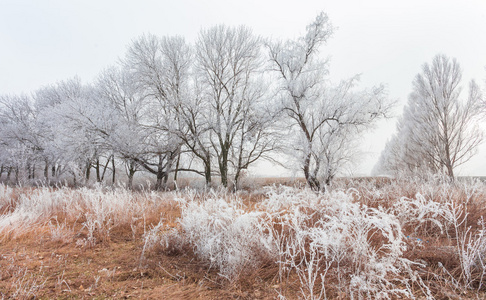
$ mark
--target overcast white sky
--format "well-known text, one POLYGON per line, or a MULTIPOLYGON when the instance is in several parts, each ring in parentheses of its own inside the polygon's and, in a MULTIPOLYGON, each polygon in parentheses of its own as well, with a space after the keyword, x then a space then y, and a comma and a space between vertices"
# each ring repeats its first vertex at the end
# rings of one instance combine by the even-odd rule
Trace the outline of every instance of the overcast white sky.
MULTIPOLYGON (((255 33, 266 37, 281 38, 290 38, 298 36, 320 11, 326 12, 334 25, 339 28, 321 54, 331 57, 331 79, 335 81, 361 72, 363 87, 386 83, 390 97, 399 101, 396 110, 396 115, 400 114, 411 88, 411 83, 423 63, 428 62, 438 53, 457 58, 463 69, 463 86, 467 88, 467 82, 474 77, 484 88, 486 76, 486 0, 409 0, 405 1, 383 0, 327 0, 273 1, 256 0, 238 1, 221 0, 199 1, 195 0, 159 1, 140 0, 136 1, 66 0, 51 1, 43 0, 0 0, 0 94, 11 93, 29 93, 44 85, 76 76, 87 82, 92 80, 104 68, 116 62, 124 53, 127 45, 133 38, 148 32, 158 35, 182 35, 190 42, 194 40, 201 28, 222 23, 233 25, 245 24, 253 28, 255 33)), ((374 132, 363 137, 363 149, 368 155, 364 156, 355 171, 355 175, 366 174, 370 172, 387 140, 395 130, 395 119, 381 122, 374 132)), ((486 146, 482 146, 477 156, 460 170, 461 175, 486 175, 486 146)))

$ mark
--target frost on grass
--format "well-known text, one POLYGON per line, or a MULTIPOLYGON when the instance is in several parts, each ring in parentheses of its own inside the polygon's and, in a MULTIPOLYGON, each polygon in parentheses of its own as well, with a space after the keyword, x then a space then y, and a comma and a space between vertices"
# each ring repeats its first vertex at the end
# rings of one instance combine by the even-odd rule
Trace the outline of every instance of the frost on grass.
POLYGON ((275 252, 271 242, 272 237, 262 229, 265 213, 256 211, 246 212, 237 199, 217 197, 202 201, 189 201, 183 209, 180 221, 181 227, 181 233, 186 241, 193 246, 195 254, 209 263, 211 267, 216 267, 222 276, 230 280, 234 279, 241 273, 256 268, 275 252))
POLYGON ((104 190, 100 188, 95 189, 83 188, 74 190, 67 188, 56 189, 45 187, 33 189, 17 189, 17 194, 14 200, 12 189, 6 186, 0 185, 0 206, 2 210, 0 214, 0 235, 14 237, 37 230, 44 225, 48 227, 53 239, 67 241, 71 238, 65 234, 74 235, 74 225, 68 226, 66 220, 72 223, 79 222, 87 236, 86 242, 93 245, 97 239, 107 240, 113 227, 125 224, 130 224, 134 218, 139 219, 148 211, 160 202, 157 194, 145 193, 140 197, 126 190, 104 190))
POLYGON ((261 206, 270 208, 277 225, 273 231, 277 244, 281 277, 282 281, 288 273, 296 272, 301 284, 301 291, 304 297, 310 299, 319 299, 326 296, 326 286, 334 285, 345 292, 351 298, 389 298, 395 296, 412 296, 410 288, 413 263, 402 257, 405 247, 400 223, 396 217, 379 209, 371 208, 354 201, 356 190, 338 191, 322 194, 316 194, 306 190, 301 191, 285 189, 280 193, 271 190, 270 197, 261 206))
MULTIPOLYGON (((302 297, 312 299, 326 298, 326 286, 332 286, 345 292, 350 298, 389 298, 397 296, 412 297, 412 292, 410 288, 414 278, 413 263, 403 257, 405 249, 401 225, 397 217, 381 209, 371 208, 354 201, 359 197, 357 190, 339 191, 322 194, 317 194, 309 190, 302 190, 290 188, 273 188, 268 191, 267 199, 251 210, 247 209, 240 198, 216 194, 204 199, 187 198, 180 201, 182 208, 178 237, 193 247, 194 253, 211 267, 217 268, 221 276, 233 280, 243 273, 262 266, 264 261, 271 261, 279 266, 279 281, 284 282, 290 276, 296 276, 300 282, 302 297)), ((156 235, 149 233, 146 238, 146 244, 167 240, 167 235, 156 235)))
POLYGON ((141 263, 147 252, 156 247, 165 255, 194 255, 230 283, 268 266, 274 269, 278 296, 295 298, 295 293, 306 299, 317 299, 338 297, 351 299, 432 297, 440 294, 437 283, 459 295, 476 291, 479 296, 485 290, 484 281, 486 274, 486 227, 484 219, 485 186, 481 183, 396 182, 377 188, 367 185, 353 184, 352 188, 343 184, 324 193, 316 193, 308 189, 277 187, 267 188, 265 198, 257 203, 247 195, 240 196, 223 192, 200 192, 188 190, 171 194, 146 192, 138 194, 122 190, 86 189, 14 189, 0 185, 0 237, 11 237, 43 227, 52 239, 85 247, 108 240, 116 227, 122 225, 129 232, 131 227, 134 241, 141 236, 134 233, 144 230, 141 263), (432 241, 431 243, 411 244, 407 235, 432 241), (72 238, 81 233, 83 238, 72 238))

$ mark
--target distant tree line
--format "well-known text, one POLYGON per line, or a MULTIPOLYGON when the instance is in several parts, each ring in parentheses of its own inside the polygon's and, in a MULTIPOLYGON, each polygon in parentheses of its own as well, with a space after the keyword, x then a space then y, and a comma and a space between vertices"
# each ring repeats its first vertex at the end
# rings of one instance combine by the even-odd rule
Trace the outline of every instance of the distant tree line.
POLYGON ((432 64, 424 64, 421 72, 414 79, 412 92, 397 124, 397 132, 387 143, 374 170, 374 174, 385 174, 395 176, 442 174, 454 179, 454 169, 467 161, 476 153, 478 145, 483 141, 484 134, 479 126, 479 120, 484 111, 484 101, 479 86, 472 80, 469 84, 467 95, 463 97, 461 83, 462 71, 456 59, 451 59, 443 55, 436 55, 433 59, 432 64))
MULTIPOLYGON (((315 190, 323 190, 355 156, 360 135, 389 113, 392 105, 382 85, 366 89, 357 89, 359 75, 333 84, 329 78, 328 61, 321 58, 319 51, 332 35, 333 28, 326 14, 320 13, 300 38, 283 41, 268 40, 256 35, 246 26, 232 27, 221 25, 201 30, 194 44, 187 43, 183 37, 160 37, 148 34, 139 37, 131 42, 124 56, 114 65, 102 71, 93 82, 84 83, 77 77, 42 87, 28 95, 0 95, 0 178, 11 183, 38 181, 46 183, 68 177, 76 184, 83 184, 90 180, 115 183, 117 172, 123 168, 128 179, 127 187, 132 189, 135 173, 144 172, 155 176, 155 189, 166 189, 170 179, 177 180, 182 171, 200 175, 208 186, 215 185, 214 178, 224 187, 237 189, 243 173, 258 160, 267 159, 302 171, 309 186, 315 190)), ((399 133, 387 144, 377 169, 387 172, 425 168, 438 172, 445 170, 452 176, 454 167, 468 158, 483 136, 471 124, 477 114, 475 105, 480 97, 479 88, 471 83, 468 103, 460 104, 457 86, 460 75, 457 63, 439 55, 431 67, 425 65, 423 74, 418 75, 405 113, 398 125, 399 133)))

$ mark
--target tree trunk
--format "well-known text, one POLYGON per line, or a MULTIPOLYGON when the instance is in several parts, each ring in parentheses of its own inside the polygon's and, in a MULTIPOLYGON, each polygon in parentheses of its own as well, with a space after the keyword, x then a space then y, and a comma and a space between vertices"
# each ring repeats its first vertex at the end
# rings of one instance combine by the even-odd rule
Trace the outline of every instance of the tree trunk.
POLYGON ((180 157, 181 155, 180 150, 177 157, 175 172, 174 175, 174 180, 175 184, 177 182, 178 174, 179 167, 180 163, 180 157))
POLYGON ((116 174, 115 159, 114 155, 112 155, 112 160, 111 158, 112 164, 112 181, 113 185, 115 184, 116 180, 116 174))
POLYGON ((19 167, 16 167, 15 170, 15 181, 18 186, 19 183, 19 167))
POLYGON ((127 189, 132 190, 133 188, 133 180, 134 176, 137 171, 136 164, 134 160, 130 159, 127 163, 127 161, 125 161, 125 165, 127 173, 128 179, 127 185, 127 189))
POLYGON ((101 175, 101 181, 104 181, 104 176, 105 178, 106 171, 110 162, 111 162, 111 155, 107 160, 104 166, 103 167, 103 171, 101 175))
POLYGON ((162 190, 162 182, 164 173, 162 167, 163 159, 162 161, 162 156, 163 155, 159 154, 159 159, 157 167, 156 182, 155 190, 162 190))
POLYGON ((11 167, 9 167, 7 171, 7 177, 6 182, 9 183, 10 181, 11 173, 13 168, 11 167))
POLYGON ((127 186, 129 190, 132 190, 133 188, 133 181, 134 175, 136 171, 132 168, 130 168, 128 174, 128 181, 127 186))
POLYGON ((99 184, 102 180, 101 181, 100 166, 100 162, 98 157, 96 160, 95 168, 96 174, 96 180, 99 184))
POLYGON ((204 162, 205 167, 204 167, 206 186, 207 187, 209 188, 211 185, 211 165, 209 160, 204 162))
MULTIPOLYGON (((31 166, 30 162, 27 162, 26 166, 24 170, 27 174, 27 179, 29 179, 30 181, 31 177, 31 166)), ((24 177, 25 180, 25 172, 23 177, 24 177)))
POLYGON ((47 159, 45 161, 44 176, 46 184, 50 183, 49 182, 49 163, 47 159))
POLYGON ((158 172, 156 175, 156 182, 155 189, 159 191, 162 190, 162 184, 163 176, 163 172, 158 172))
POLYGON ((170 171, 171 171, 171 167, 175 156, 174 154, 176 153, 170 153, 168 156, 168 160, 164 171, 163 178, 163 188, 166 189, 167 187, 168 180, 170 171))
POLYGON ((310 174, 310 167, 311 155, 309 152, 306 157, 304 163, 303 171, 304 171, 305 178, 310 188, 315 191, 319 191, 320 189, 320 183, 314 175, 310 174))
POLYGON ((226 145, 223 145, 223 146, 221 150, 221 157, 219 160, 219 164, 221 180, 222 185, 226 188, 227 188, 228 184, 228 161, 229 149, 227 149, 226 145))
POLYGON ((234 180, 233 192, 236 192, 237 191, 239 187, 238 186, 239 183, 240 169, 238 169, 235 175, 234 180))
POLYGON ((72 172, 73 176, 73 183, 74 187, 77 187, 77 178, 75 172, 72 172))
POLYGON ((85 175, 86 181, 89 181, 90 177, 91 163, 89 162, 87 162, 86 167, 86 171, 85 175))
POLYGON ((445 167, 447 167, 447 171, 448 175, 451 179, 454 179, 454 173, 453 168, 451 164, 449 164, 445 167))

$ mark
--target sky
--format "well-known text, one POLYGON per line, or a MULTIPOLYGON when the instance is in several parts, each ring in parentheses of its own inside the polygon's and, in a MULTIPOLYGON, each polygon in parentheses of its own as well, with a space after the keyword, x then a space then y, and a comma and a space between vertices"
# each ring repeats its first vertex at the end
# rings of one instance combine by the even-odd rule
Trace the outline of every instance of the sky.
MULTIPOLYGON (((131 40, 145 33, 160 35, 181 35, 191 42, 196 39, 200 29, 218 24, 237 25, 244 24, 252 28, 255 34, 274 39, 296 38, 305 32, 305 27, 321 11, 326 12, 337 31, 321 51, 321 55, 330 59, 330 79, 335 82, 361 73, 361 88, 385 83, 390 99, 396 101, 394 116, 400 115, 410 93, 413 79, 421 70, 421 66, 440 53, 457 59, 463 70, 464 97, 469 80, 474 79, 486 90, 486 0, 339 0, 264 1, 198 0, 137 0, 96 0, 57 0, 0 0, 0 94, 12 94, 31 93, 39 87, 77 76, 86 82, 93 80, 103 69, 115 63, 122 56, 131 40)), ((386 142, 395 131, 396 117, 378 123, 374 130, 362 136, 362 154, 352 172, 353 176, 369 174, 386 142)), ((486 141, 473 159, 458 170, 460 175, 486 175, 486 141)), ((261 173, 272 175, 285 174, 283 170, 265 165, 259 168, 261 173)))

